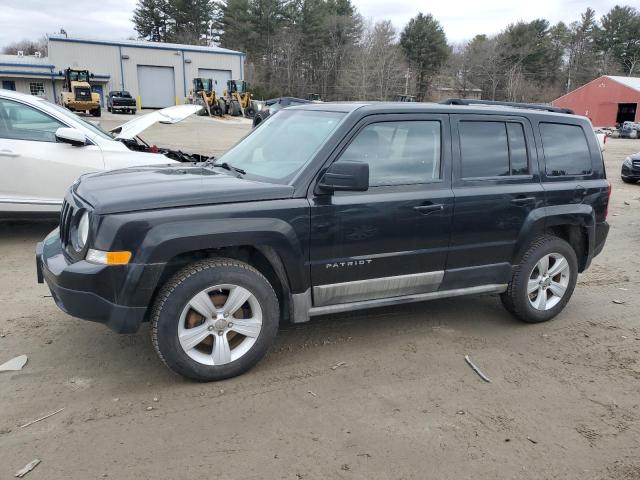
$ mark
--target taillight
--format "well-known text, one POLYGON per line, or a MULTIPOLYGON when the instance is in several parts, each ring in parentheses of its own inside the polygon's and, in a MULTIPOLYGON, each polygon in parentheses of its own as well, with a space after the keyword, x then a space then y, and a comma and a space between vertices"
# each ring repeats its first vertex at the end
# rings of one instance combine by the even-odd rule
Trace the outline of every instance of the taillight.
POLYGON ((612 186, 611 181, 607 180, 608 186, 607 200, 607 204, 605 210, 605 220, 607 219, 608 215, 609 208, 611 197, 612 190, 612 186))

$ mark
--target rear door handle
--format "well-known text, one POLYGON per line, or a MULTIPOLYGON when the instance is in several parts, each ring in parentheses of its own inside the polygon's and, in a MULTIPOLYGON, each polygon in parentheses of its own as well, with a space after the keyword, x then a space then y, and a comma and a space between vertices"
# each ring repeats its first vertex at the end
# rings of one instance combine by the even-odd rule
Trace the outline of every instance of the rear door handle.
POLYGON ((428 205, 422 205, 413 207, 414 209, 415 210, 424 215, 428 215, 429 214, 437 211, 441 211, 445 208, 443 204, 430 204, 428 205))
POLYGON ((536 198, 537 197, 519 197, 512 199, 511 202, 517 204, 526 204, 535 202, 536 198))
POLYGON ((21 155, 19 154, 7 149, 4 149, 0 150, 0 156, 9 157, 18 157, 21 155))

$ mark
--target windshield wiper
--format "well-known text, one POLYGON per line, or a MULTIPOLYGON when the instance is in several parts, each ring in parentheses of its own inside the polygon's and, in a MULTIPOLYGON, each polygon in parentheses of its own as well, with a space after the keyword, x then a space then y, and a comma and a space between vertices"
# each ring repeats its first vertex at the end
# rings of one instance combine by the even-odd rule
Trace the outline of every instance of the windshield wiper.
POLYGON ((242 175, 246 175, 246 171, 237 167, 235 167, 226 162, 222 162, 220 163, 214 163, 210 164, 214 167, 216 167, 223 168, 227 170, 236 172, 242 175))

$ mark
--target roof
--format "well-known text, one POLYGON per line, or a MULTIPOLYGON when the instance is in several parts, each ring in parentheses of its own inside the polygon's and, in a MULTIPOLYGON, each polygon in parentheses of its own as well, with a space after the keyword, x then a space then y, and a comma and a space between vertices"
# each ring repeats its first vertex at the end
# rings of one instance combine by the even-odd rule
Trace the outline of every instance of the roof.
POLYGON ((632 89, 636 90, 640 92, 640 77, 613 76, 607 75, 607 77, 632 89))
POLYGON ((580 116, 566 113, 552 112, 506 105, 490 105, 473 103, 469 105, 451 105, 440 103, 420 102, 324 102, 322 103, 313 103, 288 107, 287 110, 310 110, 349 113, 360 110, 367 114, 384 113, 436 113, 453 114, 457 113, 478 114, 513 115, 529 115, 579 118, 580 116))
POLYGON ((86 37, 69 37, 59 34, 51 34, 47 36, 49 41, 79 43, 129 47, 140 48, 151 48, 165 50, 175 50, 194 51, 208 53, 213 53, 237 55, 244 56, 243 52, 236 51, 220 47, 212 46, 205 46, 156 42, 141 40, 109 40, 86 37))
POLYGON ((29 66, 35 66, 39 67, 48 68, 52 67, 54 65, 50 65, 50 60, 46 57, 25 56, 11 55, 4 54, 0 56, 0 66, 7 66, 12 65, 28 67, 29 66))

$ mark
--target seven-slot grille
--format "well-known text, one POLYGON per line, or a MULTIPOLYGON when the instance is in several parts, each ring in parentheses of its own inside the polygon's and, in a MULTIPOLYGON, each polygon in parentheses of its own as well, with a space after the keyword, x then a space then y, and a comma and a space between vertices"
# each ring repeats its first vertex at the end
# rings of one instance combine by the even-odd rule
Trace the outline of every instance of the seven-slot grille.
POLYGON ((640 159, 633 159, 632 162, 633 169, 634 168, 640 169, 640 159))
POLYGON ((68 246, 69 240, 71 227, 74 211, 73 207, 65 199, 63 203, 61 212, 59 230, 61 242, 64 247, 68 246))

